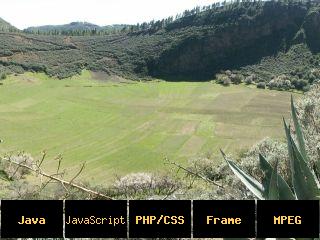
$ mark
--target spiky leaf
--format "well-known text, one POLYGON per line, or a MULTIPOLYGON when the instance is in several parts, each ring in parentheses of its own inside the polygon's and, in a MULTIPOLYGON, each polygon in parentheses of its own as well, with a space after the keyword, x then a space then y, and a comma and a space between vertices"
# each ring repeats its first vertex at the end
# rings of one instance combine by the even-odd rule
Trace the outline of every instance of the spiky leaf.
POLYGON ((290 161, 290 165, 292 174, 292 182, 294 189, 296 195, 298 199, 303 200, 309 200, 317 198, 319 194, 319 190, 317 186, 317 183, 313 174, 302 155, 299 151, 290 133, 290 131, 286 123, 284 122, 285 129, 287 137, 288 145, 288 149, 290 161))
MULTIPOLYGON (((294 195, 286 181, 284 180, 282 176, 277 173, 278 182, 279 192, 279 198, 282 200, 296 200, 295 195, 294 195)), ((259 153, 259 158, 260 166, 265 175, 265 181, 264 179, 265 185, 264 183, 266 193, 268 193, 269 193, 269 189, 271 177, 273 172, 273 169, 269 162, 260 154, 259 153)), ((268 195, 266 194, 266 197, 265 195, 266 199, 268 195)))
POLYGON ((319 180, 320 178, 320 148, 317 148, 317 151, 318 157, 315 163, 315 170, 319 180))
MULTIPOLYGON (((289 158, 289 164, 291 172, 291 179, 293 182, 294 172, 294 167, 293 169, 294 164, 292 162, 293 158, 293 154, 292 149, 290 146, 290 142, 287 140, 287 146, 289 158)), ((286 139, 288 139, 290 138, 290 126, 288 127, 284 118, 283 117, 283 122, 286 135, 286 139)))
POLYGON ((234 173, 251 192, 258 198, 263 200, 264 198, 264 189, 261 183, 260 183, 255 179, 243 171, 232 161, 228 160, 225 154, 221 151, 222 154, 227 163, 231 169, 234 173))
POLYGON ((300 152, 304 159, 308 160, 308 157, 305 146, 305 143, 302 130, 298 120, 297 113, 295 106, 294 105, 293 98, 291 95, 291 107, 292 117, 295 129, 296 134, 299 147, 300 152))
POLYGON ((268 196, 268 200, 279 200, 280 198, 279 190, 278 179, 278 162, 277 162, 274 169, 273 169, 270 180, 268 196))
POLYGON ((270 181, 272 173, 273 170, 271 166, 261 154, 259 154, 259 164, 262 171, 264 175, 263 179, 262 180, 262 184, 265 190, 264 194, 264 198, 268 199, 268 195, 269 189, 270 181))

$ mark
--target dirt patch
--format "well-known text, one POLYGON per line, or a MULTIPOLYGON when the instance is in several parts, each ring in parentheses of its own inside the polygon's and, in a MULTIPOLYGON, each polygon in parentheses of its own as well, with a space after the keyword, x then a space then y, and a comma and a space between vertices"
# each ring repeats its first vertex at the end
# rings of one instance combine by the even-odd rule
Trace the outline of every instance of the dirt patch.
POLYGON ((28 83, 32 84, 37 83, 37 80, 34 78, 27 76, 23 76, 20 78, 22 82, 28 83))
POLYGON ((92 72, 92 78, 95 80, 105 82, 122 83, 127 83, 131 81, 119 76, 113 75, 111 75, 107 73, 102 71, 97 71, 99 72, 92 72))
POLYGON ((67 38, 66 36, 63 40, 64 43, 69 45, 72 44, 71 38, 69 35, 67 38))
POLYGON ((181 130, 181 134, 186 135, 193 134, 195 131, 198 123, 196 122, 189 122, 185 124, 184 124, 181 130))
POLYGON ((179 152, 181 156, 195 156, 201 149, 205 142, 203 139, 197 136, 192 136, 183 146, 180 150, 179 152))

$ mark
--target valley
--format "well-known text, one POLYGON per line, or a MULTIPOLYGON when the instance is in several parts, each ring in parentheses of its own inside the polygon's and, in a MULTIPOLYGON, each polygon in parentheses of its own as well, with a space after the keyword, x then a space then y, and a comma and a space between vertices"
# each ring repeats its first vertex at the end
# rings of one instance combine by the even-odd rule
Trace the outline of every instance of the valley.
POLYGON ((49 77, 42 73, 29 73, 9 75, 0 87, 0 127, 1 137, 4 141, 1 145, 1 153, 24 151, 31 154, 36 159, 41 157, 41 151, 46 150, 48 155, 44 167, 47 171, 54 171, 57 166, 56 156, 61 154, 63 158, 62 166, 70 176, 79 170, 81 163, 86 162, 86 167, 80 178, 93 183, 106 184, 118 176, 134 172, 166 172, 170 167, 163 162, 165 157, 177 162, 185 164, 191 159, 198 156, 211 155, 217 165, 222 160, 219 149, 235 154, 245 150, 265 137, 282 139, 282 117, 289 117, 290 92, 286 92, 258 89, 250 85, 233 85, 226 87, 210 82, 168 82, 157 80, 142 82, 135 82, 113 77, 106 79, 100 74, 94 74, 89 71, 82 71, 81 75, 60 80, 49 77))

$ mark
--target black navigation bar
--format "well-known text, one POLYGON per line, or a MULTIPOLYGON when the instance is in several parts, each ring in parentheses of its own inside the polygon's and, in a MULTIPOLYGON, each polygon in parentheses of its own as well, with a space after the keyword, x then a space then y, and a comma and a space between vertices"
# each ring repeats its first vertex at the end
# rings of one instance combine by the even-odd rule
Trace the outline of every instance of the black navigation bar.
POLYGON ((1 238, 128 238, 255 238, 317 238, 319 234, 319 201, 258 201, 248 200, 244 201, 182 200, 158 201, 160 200, 104 201, 69 200, 63 201, 56 200, 49 201, 27 200, 1 200, 1 238))

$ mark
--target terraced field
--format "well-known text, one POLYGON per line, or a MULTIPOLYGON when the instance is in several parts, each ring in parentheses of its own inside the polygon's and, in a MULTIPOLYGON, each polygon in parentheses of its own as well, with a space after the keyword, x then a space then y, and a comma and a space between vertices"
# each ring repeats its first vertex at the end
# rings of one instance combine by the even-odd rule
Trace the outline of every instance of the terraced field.
POLYGON ((266 136, 279 138, 283 136, 281 117, 289 115, 289 93, 257 89, 244 86, 223 87, 212 83, 166 82, 133 83, 117 79, 96 79, 90 72, 84 72, 81 76, 63 80, 52 79, 42 74, 27 73, 22 75, 8 77, 0 87, 0 137, 5 141, 1 145, 0 152, 24 150, 39 158, 41 150, 48 150, 48 159, 45 166, 48 170, 53 170, 57 164, 53 157, 59 154, 64 155, 63 167, 75 171, 83 161, 88 162, 82 178, 93 182, 106 183, 116 175, 122 175, 130 172, 151 171, 165 171, 167 167, 162 159, 166 156, 175 161, 184 162, 193 157, 211 152, 219 162, 221 159, 217 149, 222 148, 228 152, 234 152, 248 147, 266 136))

